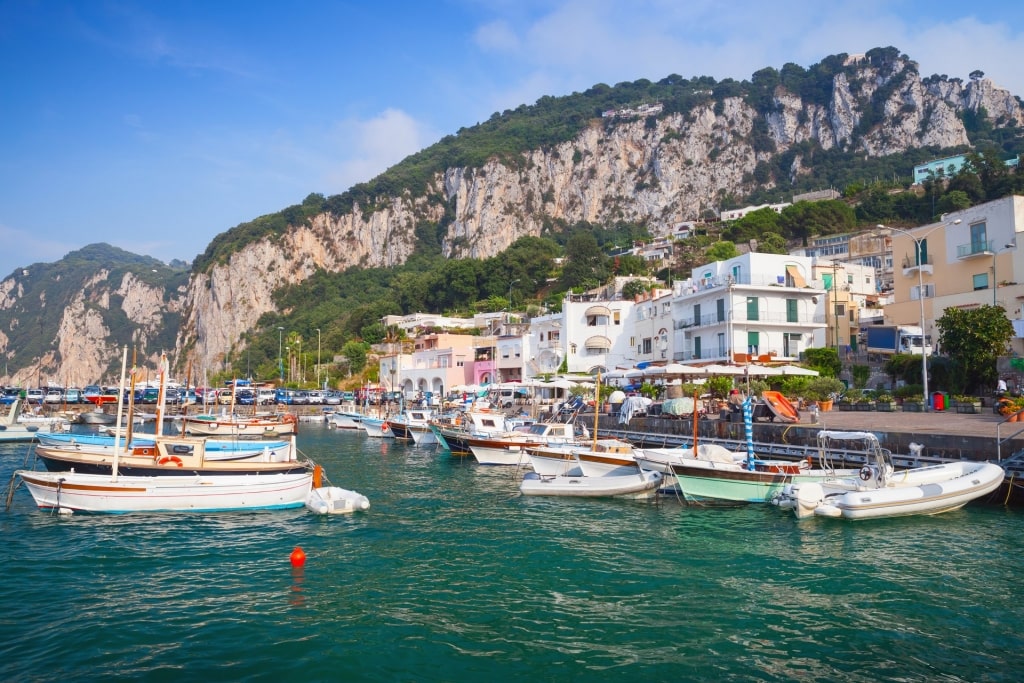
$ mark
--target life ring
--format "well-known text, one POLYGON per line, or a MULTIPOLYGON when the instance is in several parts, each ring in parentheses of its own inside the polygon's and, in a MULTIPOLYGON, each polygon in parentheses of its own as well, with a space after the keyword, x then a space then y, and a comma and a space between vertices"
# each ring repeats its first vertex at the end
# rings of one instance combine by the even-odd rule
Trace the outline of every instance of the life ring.
POLYGON ((170 456, 165 456, 159 459, 157 462, 158 465, 165 465, 176 464, 177 467, 183 467, 183 463, 181 459, 177 456, 172 455, 170 456))
POLYGON ((292 424, 297 424, 298 420, 297 415, 289 413, 284 415, 283 420, 285 422, 294 423, 292 424))
POLYGON ((860 479, 866 482, 872 479, 874 475, 873 471, 871 467, 866 465, 860 469, 859 473, 860 479))

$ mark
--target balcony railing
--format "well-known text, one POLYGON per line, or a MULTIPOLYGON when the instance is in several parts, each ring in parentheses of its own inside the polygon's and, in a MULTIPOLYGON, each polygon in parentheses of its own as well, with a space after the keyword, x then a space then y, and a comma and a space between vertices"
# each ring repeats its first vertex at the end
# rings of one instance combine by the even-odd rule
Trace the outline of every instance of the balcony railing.
POLYGON ((967 259, 982 256, 991 256, 994 252, 994 241, 975 241, 957 246, 957 259, 967 259))

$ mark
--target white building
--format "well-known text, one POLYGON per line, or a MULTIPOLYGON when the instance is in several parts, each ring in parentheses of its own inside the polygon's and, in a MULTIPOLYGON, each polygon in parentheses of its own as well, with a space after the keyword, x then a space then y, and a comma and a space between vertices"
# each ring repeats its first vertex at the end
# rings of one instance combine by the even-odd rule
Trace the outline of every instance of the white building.
POLYGON ((562 304, 562 312, 536 317, 531 320, 529 347, 532 352, 526 365, 529 376, 557 373, 564 362, 568 373, 580 373, 591 374, 631 362, 634 354, 627 322, 635 303, 621 297, 622 286, 634 278, 617 276, 612 284, 583 294, 567 294, 562 304))
POLYGON ((752 360, 797 360, 803 350, 813 345, 815 331, 825 328, 825 320, 818 309, 825 291, 812 281, 811 259, 787 255, 750 253, 695 268, 690 279, 676 285, 674 298, 671 303, 674 333, 672 359, 682 362, 748 362, 752 360))

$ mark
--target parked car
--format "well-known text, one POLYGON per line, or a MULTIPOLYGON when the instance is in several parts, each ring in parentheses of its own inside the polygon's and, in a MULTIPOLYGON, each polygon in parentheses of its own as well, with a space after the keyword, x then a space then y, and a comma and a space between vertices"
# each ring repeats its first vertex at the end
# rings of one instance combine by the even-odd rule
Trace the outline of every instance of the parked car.
POLYGON ((0 398, 0 404, 5 405, 9 405, 19 398, 21 396, 22 390, 17 387, 5 387, 0 398))
POLYGON ((216 403, 223 405, 230 405, 233 400, 232 392, 229 390, 221 390, 217 396, 216 403))
POLYGON ((341 401, 345 403, 355 402, 356 398, 356 394, 351 391, 342 391, 341 394, 341 401))
POLYGON ((308 391, 299 390, 294 392, 291 403, 293 405, 305 405, 309 404, 308 391))
POLYGON ((269 405, 275 403, 276 399, 276 391, 272 389, 258 389, 256 393, 256 400, 259 405, 269 405))
POLYGON ((33 389, 28 389, 26 393, 26 399, 28 403, 41 404, 44 402, 45 397, 45 393, 42 389, 37 388, 33 389))
POLYGON ((44 396, 44 402, 48 404, 61 404, 64 400, 64 392, 60 389, 49 389, 44 396))
POLYGON ((256 395, 254 391, 250 389, 239 389, 236 391, 235 400, 238 405, 254 405, 256 401, 256 395))
POLYGON ((81 390, 74 388, 70 388, 65 391, 64 397, 67 404, 77 404, 86 402, 81 390))
POLYGON ((311 405, 323 405, 325 401, 324 395, 322 391, 316 390, 308 391, 307 390, 306 395, 307 403, 311 405))
POLYGON ((342 402, 341 397, 341 392, 335 391, 326 391, 324 397, 324 403, 328 405, 338 405, 342 402))
POLYGON ((159 389, 157 388, 148 387, 143 389, 140 396, 137 396, 136 400, 143 404, 156 404, 159 399, 159 389))

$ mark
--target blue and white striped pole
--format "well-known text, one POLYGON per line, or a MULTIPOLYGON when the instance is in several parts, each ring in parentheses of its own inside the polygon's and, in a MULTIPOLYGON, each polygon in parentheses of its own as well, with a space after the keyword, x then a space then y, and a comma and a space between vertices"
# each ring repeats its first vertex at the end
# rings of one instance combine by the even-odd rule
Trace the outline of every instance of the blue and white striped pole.
POLYGON ((743 400, 742 409, 744 422, 748 461, 747 464, 749 470, 754 470, 755 466, 754 459, 755 461, 752 431, 752 401, 749 395, 743 400))

